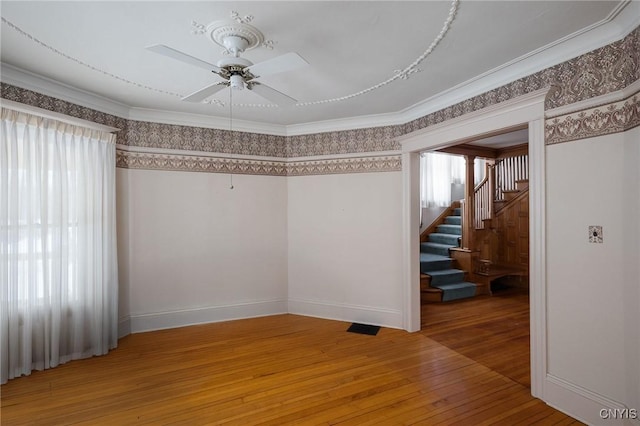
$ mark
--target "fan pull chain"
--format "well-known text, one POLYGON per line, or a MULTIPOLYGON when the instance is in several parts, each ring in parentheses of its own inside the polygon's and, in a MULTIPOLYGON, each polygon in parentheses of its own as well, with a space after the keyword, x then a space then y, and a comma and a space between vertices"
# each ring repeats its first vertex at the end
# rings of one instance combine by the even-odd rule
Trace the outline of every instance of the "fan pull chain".
POLYGON ((233 164, 233 139, 232 121, 233 117, 232 108, 233 110, 232 103, 232 97, 233 89, 230 85, 229 90, 229 127, 230 135, 229 137, 231 141, 230 162, 230 185, 229 189, 232 190, 234 189, 233 180, 233 174, 232 170, 233 164))

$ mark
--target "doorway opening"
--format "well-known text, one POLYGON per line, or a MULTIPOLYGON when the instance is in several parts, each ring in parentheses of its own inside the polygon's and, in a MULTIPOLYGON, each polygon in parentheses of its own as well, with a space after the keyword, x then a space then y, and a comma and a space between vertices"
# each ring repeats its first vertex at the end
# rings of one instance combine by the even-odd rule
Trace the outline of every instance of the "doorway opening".
POLYGON ((545 255, 545 216, 544 171, 545 154, 544 137, 544 101, 547 90, 543 89, 415 132, 401 138, 403 185, 403 266, 404 328, 409 331, 419 331, 421 327, 419 242, 418 226, 420 213, 419 190, 419 152, 450 147, 475 140, 525 128, 528 134, 529 182, 529 234, 536 237, 529 240, 530 324, 531 394, 544 400, 543 390, 546 378, 546 291, 544 278, 546 274, 545 255))
POLYGON ((420 240, 420 270, 421 296, 422 302, 444 302, 491 293, 495 284, 517 283, 507 277, 518 277, 517 284, 527 288, 529 263, 529 196, 528 129, 524 128, 420 154, 420 207, 421 217, 420 240))
POLYGON ((426 336, 526 387, 530 387, 529 281, 528 276, 529 259, 528 129, 524 128, 421 154, 420 192, 422 220, 420 243, 421 333, 426 336), (463 215, 465 209, 471 209, 471 215, 463 215), (461 219, 472 218, 468 225, 461 219), (470 235, 462 239, 463 232, 470 235))

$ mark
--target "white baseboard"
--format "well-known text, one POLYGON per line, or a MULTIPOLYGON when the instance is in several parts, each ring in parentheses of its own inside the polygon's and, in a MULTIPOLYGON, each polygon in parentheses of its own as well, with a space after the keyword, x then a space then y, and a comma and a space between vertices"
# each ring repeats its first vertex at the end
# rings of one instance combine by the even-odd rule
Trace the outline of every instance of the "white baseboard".
POLYGON ((126 316, 126 317, 119 318, 118 327, 118 339, 120 339, 130 334, 131 334, 131 320, 130 316, 126 316))
POLYGON ((174 328, 192 325, 248 318, 281 314, 287 313, 287 300, 269 300, 267 301, 260 301, 240 303, 229 305, 207 307, 165 312, 131 315, 130 320, 130 332, 136 333, 164 329, 174 328))
POLYGON ((374 307, 331 303, 320 301, 292 299, 288 300, 273 300, 241 303, 235 304, 173 311, 131 315, 120 319, 118 330, 120 338, 132 333, 174 328, 192 325, 289 313, 341 321, 362 323, 402 329, 402 313, 398 310, 382 309, 374 307))
POLYGON ((373 307, 355 305, 332 303, 323 301, 296 299, 289 299, 288 304, 288 309, 289 313, 326 319, 375 325, 392 328, 403 329, 403 324, 402 313, 398 310, 384 309, 373 307))
MULTIPOLYGON (((620 425, 637 425, 637 419, 630 418, 630 408, 618 402, 587 389, 547 373, 544 386, 544 399, 547 404, 555 408, 588 425, 601 425, 603 424, 615 426, 620 425)), ((640 416, 640 412, 636 415, 640 416)))

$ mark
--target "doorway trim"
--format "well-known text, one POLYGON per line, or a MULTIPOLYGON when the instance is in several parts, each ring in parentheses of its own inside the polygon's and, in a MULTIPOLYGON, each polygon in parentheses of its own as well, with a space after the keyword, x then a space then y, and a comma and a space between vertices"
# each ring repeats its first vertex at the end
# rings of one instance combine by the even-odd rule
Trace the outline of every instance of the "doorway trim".
POLYGON ((398 138, 402 148, 403 222, 403 248, 402 252, 403 278, 403 328, 411 333, 420 330, 419 239, 419 152, 455 145, 517 128, 529 127, 529 171, 530 217, 529 232, 532 237, 529 244, 530 258, 530 310, 531 394, 544 400, 544 386, 547 368, 546 303, 546 244, 545 171, 544 102, 549 88, 545 88, 414 132, 398 138))

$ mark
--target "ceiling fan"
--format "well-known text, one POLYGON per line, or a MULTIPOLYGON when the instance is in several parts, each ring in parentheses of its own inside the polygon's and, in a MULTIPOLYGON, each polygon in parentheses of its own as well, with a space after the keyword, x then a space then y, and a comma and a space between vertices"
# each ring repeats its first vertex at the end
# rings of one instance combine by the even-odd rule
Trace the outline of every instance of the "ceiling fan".
POLYGON ((297 53, 292 52, 255 64, 239 55, 245 51, 260 45, 264 39, 262 33, 254 27, 245 23, 229 22, 214 22, 207 27, 208 33, 211 40, 225 48, 225 52, 231 55, 218 60, 215 65, 165 45, 159 44, 146 47, 150 51, 196 66, 206 69, 216 74, 224 80, 211 84, 181 99, 190 102, 200 102, 226 87, 234 89, 241 89, 245 88, 280 106, 287 106, 295 104, 297 100, 258 81, 260 77, 293 70, 310 65, 297 53))

